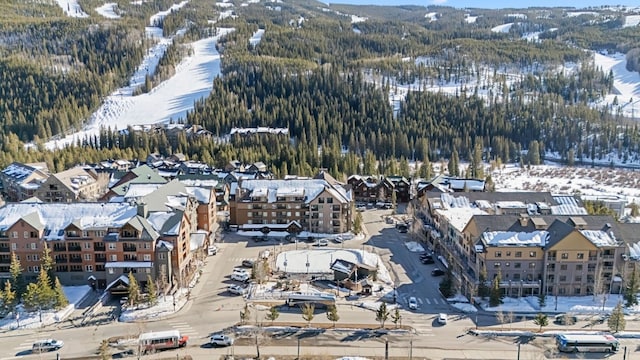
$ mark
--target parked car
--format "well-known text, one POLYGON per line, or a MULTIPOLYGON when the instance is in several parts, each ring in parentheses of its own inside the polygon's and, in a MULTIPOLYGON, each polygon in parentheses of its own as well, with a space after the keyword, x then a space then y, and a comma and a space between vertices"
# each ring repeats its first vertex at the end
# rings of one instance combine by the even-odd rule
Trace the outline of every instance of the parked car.
POLYGON ((248 274, 248 272, 246 268, 240 267, 236 267, 233 269, 233 273, 246 274, 248 274))
POLYGON ((417 299, 414 297, 410 297, 408 300, 408 305, 409 309, 414 310, 416 310, 418 306, 417 299))
POLYGON ((234 341, 234 339, 226 335, 212 335, 210 339, 210 344, 213 346, 229 346, 233 345, 234 341))
POLYGON ((432 259, 434 258, 422 258, 421 261, 423 264, 433 264, 436 262, 432 259))
POLYGON ((247 273, 237 273, 235 272, 231 274, 231 280, 243 282, 248 282, 250 279, 250 275, 247 273))
POLYGON ((420 259, 427 259, 425 258, 433 259, 433 255, 429 254, 422 254, 421 256, 420 254, 420 259))
POLYGON ((63 341, 52 339, 46 339, 44 340, 40 340, 33 343, 32 348, 32 353, 39 353, 43 352, 56 351, 63 347, 64 343, 63 341))
POLYGON ((218 250, 217 246, 213 245, 212 245, 208 247, 208 255, 211 256, 216 255, 218 251, 218 250))
POLYGON ((244 287, 237 285, 230 285, 227 287, 227 291, 232 294, 237 295, 243 295, 246 293, 246 289, 244 287))
POLYGON ((341 236, 337 236, 333 238, 333 241, 337 243, 342 243, 344 240, 345 239, 341 236))
POLYGON ((438 323, 443 325, 447 324, 447 319, 448 321, 447 314, 443 313, 440 313, 438 316, 438 320, 437 318, 438 323))
POLYGON ((578 320, 576 316, 568 314, 558 314, 560 315, 556 315, 554 319, 554 323, 561 325, 572 325, 576 324, 578 320))
POLYGON ((253 268, 255 262, 254 260, 246 259, 242 261, 242 266, 245 267, 249 268, 253 268))
POLYGON ((322 239, 318 239, 316 243, 316 244, 318 247, 327 246, 329 245, 329 243, 328 239, 324 238, 322 239))
POLYGON ((440 269, 434 269, 433 271, 432 269, 431 275, 434 276, 443 276, 445 273, 446 272, 440 269))

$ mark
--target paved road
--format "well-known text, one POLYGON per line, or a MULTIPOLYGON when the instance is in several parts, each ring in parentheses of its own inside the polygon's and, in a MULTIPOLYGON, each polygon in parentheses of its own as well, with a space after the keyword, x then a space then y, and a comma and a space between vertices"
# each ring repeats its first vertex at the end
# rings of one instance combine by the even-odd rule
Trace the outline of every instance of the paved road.
MULTIPOLYGON (((439 279, 431 277, 430 272, 433 267, 420 264, 417 254, 409 252, 404 243, 409 238, 382 220, 391 211, 369 210, 362 214, 369 237, 364 240, 350 240, 345 243, 345 247, 361 248, 378 253, 382 258, 397 284, 401 302, 414 295, 421 305, 417 311, 402 311, 402 324, 414 327, 417 333, 412 334, 407 332, 382 334, 350 330, 333 331, 329 330, 318 333, 297 332, 273 336, 259 335, 259 342, 263 354, 296 354, 300 337, 301 353, 316 353, 340 356, 349 355, 380 356, 384 354, 385 339, 389 342, 390 356, 407 357, 410 347, 415 358, 436 359, 515 359, 517 355, 517 339, 508 337, 493 340, 466 335, 466 330, 475 326, 475 320, 457 312, 445 302, 437 290, 439 279), (439 326, 433 322, 438 312, 450 313, 450 324, 439 326)), ((212 349, 205 345, 210 334, 221 331, 239 322, 239 314, 245 303, 245 299, 225 293, 226 286, 231 283, 227 275, 246 258, 255 258, 261 250, 268 249, 275 252, 306 246, 302 244, 259 243, 227 233, 218 254, 207 259, 200 280, 191 292, 191 299, 182 310, 168 318, 152 321, 133 323, 112 322, 101 325, 86 322, 87 326, 77 327, 68 322, 42 329, 13 331, 0 334, 0 360, 54 358, 54 354, 32 355, 29 350, 34 340, 44 338, 56 338, 65 341, 65 347, 59 352, 62 358, 95 354, 103 339, 118 336, 136 338, 140 332, 177 329, 190 337, 189 346, 185 349, 144 357, 150 359, 171 356, 181 353, 190 353, 197 359, 208 355, 237 354, 256 355, 255 337, 251 331, 246 337, 239 336, 236 344, 233 348, 212 349)), ((372 328, 379 326, 372 311, 341 301, 337 310, 341 318, 338 324, 357 323, 372 328)), ((522 359, 537 359, 554 346, 549 339, 537 339, 521 346, 522 359)), ((278 323, 301 323, 302 319, 299 310, 282 308, 278 323)), ((249 324, 270 324, 264 317, 266 308, 253 306, 249 324)), ((311 325, 330 324, 323 312, 319 309, 311 325)), ((624 339, 621 344, 626 345, 635 352, 637 341, 624 339)), ((481 322, 495 322, 495 317, 480 315, 481 322)), ((533 328, 532 324, 514 324, 515 327, 533 328)), ((622 359, 622 354, 616 354, 608 359, 622 359)))

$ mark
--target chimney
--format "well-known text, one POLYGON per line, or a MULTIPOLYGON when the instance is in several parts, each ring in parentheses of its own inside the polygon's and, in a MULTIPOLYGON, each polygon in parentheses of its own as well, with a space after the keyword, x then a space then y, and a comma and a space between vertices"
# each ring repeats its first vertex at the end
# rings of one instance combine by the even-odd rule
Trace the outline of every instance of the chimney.
POLYGON ((522 227, 526 227, 528 223, 528 220, 529 218, 527 214, 520 214, 519 222, 522 227))
POLYGON ((138 215, 146 219, 148 215, 148 208, 146 204, 138 204, 137 207, 137 215, 138 215))

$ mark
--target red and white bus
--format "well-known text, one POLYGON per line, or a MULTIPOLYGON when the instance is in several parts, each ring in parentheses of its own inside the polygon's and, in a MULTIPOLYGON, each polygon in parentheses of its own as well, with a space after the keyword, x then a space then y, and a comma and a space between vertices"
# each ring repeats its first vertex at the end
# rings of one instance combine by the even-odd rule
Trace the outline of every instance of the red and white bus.
POLYGON ((141 353, 146 353, 169 349, 173 349, 186 346, 188 340, 188 336, 181 336, 179 330, 171 330, 167 331, 153 332, 144 333, 139 336, 139 348, 141 353))

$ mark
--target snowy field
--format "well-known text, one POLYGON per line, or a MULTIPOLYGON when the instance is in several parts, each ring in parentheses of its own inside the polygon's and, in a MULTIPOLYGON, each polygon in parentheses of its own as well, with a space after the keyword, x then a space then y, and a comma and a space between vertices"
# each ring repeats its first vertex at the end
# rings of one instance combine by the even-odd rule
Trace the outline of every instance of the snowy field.
MULTIPOLYGON (((606 297, 600 296, 594 296, 558 297, 556 302, 555 296, 547 296, 545 300, 545 305, 542 309, 539 305, 538 296, 530 296, 518 298, 505 297, 502 304, 496 307, 490 307, 486 300, 476 299, 476 303, 480 305, 483 309, 493 312, 514 313, 535 313, 539 312, 550 313, 594 314, 607 314, 611 312, 620 301, 624 304, 623 296, 616 294, 610 294, 606 297)), ((631 308, 623 308, 627 314, 636 314, 640 312, 640 306, 636 306, 631 308)))

